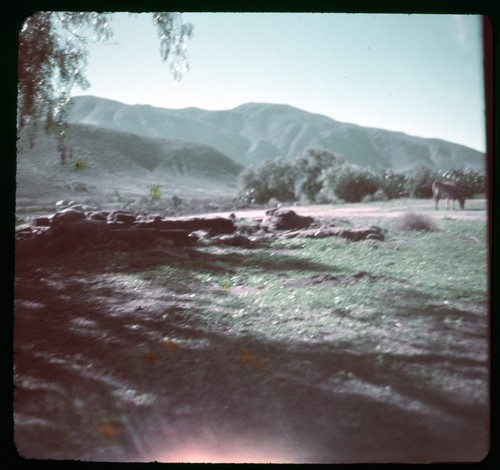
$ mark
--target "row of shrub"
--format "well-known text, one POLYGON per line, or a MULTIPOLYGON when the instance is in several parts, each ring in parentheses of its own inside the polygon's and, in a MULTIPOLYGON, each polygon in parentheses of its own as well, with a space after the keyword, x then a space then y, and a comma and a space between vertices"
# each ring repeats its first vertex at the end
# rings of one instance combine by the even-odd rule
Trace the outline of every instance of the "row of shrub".
POLYGON ((436 180, 454 181, 459 187, 466 199, 478 194, 487 192, 485 176, 471 169, 455 169, 448 172, 438 172, 424 166, 407 173, 396 173, 389 169, 379 173, 348 163, 342 158, 322 149, 310 149, 290 162, 279 159, 266 161, 255 167, 246 168, 240 175, 238 198, 244 203, 259 204, 266 203, 272 199, 282 202, 300 201, 313 203, 356 202, 375 200, 384 200, 407 197, 424 198, 432 197, 432 183, 436 180))

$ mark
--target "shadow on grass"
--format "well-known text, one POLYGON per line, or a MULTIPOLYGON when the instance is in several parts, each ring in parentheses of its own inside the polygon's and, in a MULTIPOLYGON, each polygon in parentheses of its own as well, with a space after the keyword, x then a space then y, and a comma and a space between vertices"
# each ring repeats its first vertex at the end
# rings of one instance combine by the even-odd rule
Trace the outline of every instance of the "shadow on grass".
POLYGON ((234 250, 227 249, 223 252, 219 253, 200 248, 186 248, 180 247, 176 249, 154 249, 130 252, 106 250, 82 252, 57 256, 27 257, 23 259, 16 259, 16 270, 21 271, 30 271, 34 265, 40 265, 59 267, 63 265, 80 269, 102 269, 106 268, 124 271, 136 271, 152 269, 166 265, 192 271, 199 271, 211 273, 219 273, 225 270, 250 268, 268 272, 293 270, 316 271, 331 270, 332 266, 328 264, 312 262, 299 257, 279 253, 279 247, 275 250, 263 249, 242 250, 238 249, 234 250))
POLYGON ((232 273, 246 269, 253 270, 260 272, 276 272, 299 271, 321 272, 330 271, 334 268, 329 264, 313 262, 298 257, 267 250, 260 251, 256 250, 240 251, 234 251, 222 253, 212 253, 200 250, 188 250, 184 258, 173 258, 168 261, 169 266, 180 268, 193 272, 198 272, 216 274, 232 273))
MULTIPOLYGON (((452 350, 428 353, 418 357, 392 354, 384 355, 382 364, 374 351, 355 344, 342 345, 271 341, 252 335, 235 337, 213 327, 207 319, 212 307, 197 300, 197 286, 187 283, 180 289, 159 293, 143 286, 115 284, 106 275, 106 262, 92 270, 75 262, 59 269, 54 263, 20 270, 17 274, 15 303, 15 424, 17 449, 27 458, 116 461, 189 459, 194 447, 216 459, 231 455, 236 447, 252 448, 270 461, 313 462, 411 462, 480 460, 486 452, 487 430, 487 405, 464 397, 463 403, 414 370, 412 366, 423 363, 439 372, 445 362, 465 380, 474 368, 480 388, 486 380, 485 365, 475 358, 455 357, 452 350)), ((329 265, 299 262, 296 258, 282 257, 266 260, 262 254, 206 255, 188 251, 169 261, 190 270, 215 273, 244 268, 268 270, 304 269, 314 271, 332 269, 329 265)), ((131 258, 122 261, 120 273, 142 268, 140 264, 152 260, 131 258)), ((470 312, 460 312, 469 321, 480 321, 470 312)), ((157 259, 157 266, 164 265, 165 259, 157 259)), ((430 317, 444 312, 427 312, 430 317)))

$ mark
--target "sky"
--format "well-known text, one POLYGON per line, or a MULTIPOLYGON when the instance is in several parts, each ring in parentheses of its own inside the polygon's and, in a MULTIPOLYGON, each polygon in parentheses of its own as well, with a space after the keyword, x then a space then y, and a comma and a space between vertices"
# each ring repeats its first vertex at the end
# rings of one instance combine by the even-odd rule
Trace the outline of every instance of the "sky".
POLYGON ((485 132, 481 16, 435 15, 305 13, 182 13, 183 21, 192 23, 195 31, 188 48, 190 71, 179 81, 175 81, 167 65, 161 61, 157 33, 150 14, 131 15, 113 13, 113 37, 111 45, 91 44, 87 77, 92 86, 85 90, 75 89, 73 95, 93 95, 130 104, 145 104, 165 108, 196 107, 209 110, 226 110, 250 102, 287 104, 314 113, 325 115, 339 121, 402 132, 416 136, 438 138, 465 145, 485 152, 485 132))

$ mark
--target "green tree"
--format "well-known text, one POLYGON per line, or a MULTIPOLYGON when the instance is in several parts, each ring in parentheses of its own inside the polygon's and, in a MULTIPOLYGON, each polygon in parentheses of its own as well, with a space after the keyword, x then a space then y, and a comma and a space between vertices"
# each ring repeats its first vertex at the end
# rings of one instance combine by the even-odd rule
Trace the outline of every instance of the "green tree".
MULTIPOLYGON (((26 130, 30 146, 34 146, 34 137, 40 122, 45 122, 44 129, 46 133, 55 135, 62 163, 66 162, 68 147, 68 127, 67 123, 68 107, 72 89, 77 86, 83 89, 88 88, 89 84, 85 76, 88 54, 87 46, 90 41, 107 41, 112 37, 111 14, 88 12, 48 12, 43 11, 34 14, 26 19, 19 34, 18 65, 18 134, 26 130)), ((192 35, 193 27, 190 23, 183 24, 180 13, 158 12, 152 14, 152 20, 158 31, 160 44, 161 59, 169 64, 175 79, 179 79, 188 71, 187 52, 187 42, 192 35)))
POLYGON ((256 203, 261 200, 261 196, 265 191, 265 183, 258 177, 257 170, 252 167, 248 167, 243 170, 239 175, 239 186, 237 198, 242 201, 249 203, 256 203))
POLYGON ((285 162, 281 159, 263 161, 261 164, 254 168, 250 167, 243 170, 239 177, 239 189, 238 198, 246 202, 253 203, 266 203, 272 198, 285 202, 295 200, 295 194, 294 189, 295 185, 296 171, 292 164, 285 162))
POLYGON ((408 193, 406 185, 407 180, 407 176, 404 174, 395 173, 392 169, 387 169, 383 171, 380 178, 381 182, 381 188, 384 192, 388 199, 394 199, 404 197, 408 197, 408 193))
POLYGON ((405 186, 406 191, 410 197, 421 198, 428 198, 432 197, 432 185, 435 180, 440 179, 440 175, 436 172, 427 167, 423 166, 418 168, 408 175, 405 186))
POLYGON ((441 175, 441 179, 455 182, 460 189, 465 198, 470 198, 477 194, 484 193, 487 191, 486 184, 486 180, 485 176, 469 168, 464 169, 453 169, 441 175))
POLYGON ((343 159, 326 150, 317 148, 312 148, 297 157, 293 163, 296 169, 297 179, 295 189, 297 199, 304 195, 310 202, 315 202, 318 194, 322 190, 326 172, 336 171, 344 163, 343 159))
POLYGON ((336 174, 329 173, 328 183, 337 197, 347 202, 360 202, 365 196, 372 195, 380 188, 381 181, 375 174, 368 170, 351 164, 344 164, 336 174))

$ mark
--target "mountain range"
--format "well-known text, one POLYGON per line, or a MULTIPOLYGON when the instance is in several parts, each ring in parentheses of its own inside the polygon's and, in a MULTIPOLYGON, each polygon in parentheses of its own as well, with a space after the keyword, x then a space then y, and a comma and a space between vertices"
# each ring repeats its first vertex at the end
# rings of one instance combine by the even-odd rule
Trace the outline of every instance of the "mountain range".
POLYGON ((290 161, 310 148, 323 148, 343 157, 349 162, 378 171, 389 168, 397 172, 404 172, 420 166, 441 170, 466 167, 485 173, 485 154, 463 146, 441 140, 414 137, 401 133, 344 123, 286 105, 248 103, 227 111, 209 111, 195 108, 165 109, 144 105, 130 105, 91 96, 72 98, 69 120, 68 144, 71 154, 67 165, 61 165, 55 138, 39 130, 34 147, 30 148, 25 133, 21 133, 17 153, 16 198, 18 205, 51 207, 54 201, 65 198, 93 201, 141 200, 148 196, 151 187, 158 185, 164 198, 174 196, 208 199, 234 197, 238 188, 238 176, 244 168, 277 157, 290 161))
MULTIPOLYGON (((444 140, 416 137, 402 133, 341 122, 322 115, 310 113, 288 105, 247 103, 230 110, 209 111, 196 108, 174 109, 157 108, 149 105, 128 105, 116 101, 90 96, 79 96, 72 99, 69 121, 75 124, 80 124, 157 139, 181 141, 210 147, 229 158, 238 166, 248 167, 278 157, 291 160, 310 148, 323 148, 343 157, 349 162, 378 171, 389 168, 397 172, 405 172, 420 166, 438 170, 467 167, 481 172, 485 172, 485 155, 471 148, 444 140)), ((185 159, 189 152, 183 152, 185 159)))

